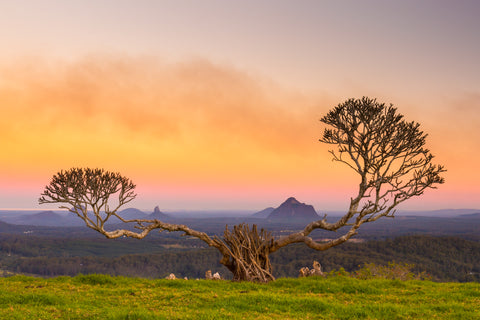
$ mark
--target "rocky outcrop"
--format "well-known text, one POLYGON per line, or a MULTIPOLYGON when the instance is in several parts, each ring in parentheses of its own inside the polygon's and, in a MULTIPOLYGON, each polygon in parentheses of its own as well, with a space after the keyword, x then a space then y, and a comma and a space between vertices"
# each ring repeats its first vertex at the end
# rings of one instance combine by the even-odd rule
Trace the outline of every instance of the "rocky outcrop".
POLYGON ((290 197, 283 203, 277 208, 272 211, 267 218, 271 220, 309 220, 311 221, 319 219, 319 217, 312 205, 308 205, 300 202, 293 197, 290 197))
POLYGON ((153 213, 150 214, 149 219, 153 219, 162 220, 160 221, 166 220, 170 218, 170 216, 166 214, 161 212, 158 205, 154 209, 153 213))

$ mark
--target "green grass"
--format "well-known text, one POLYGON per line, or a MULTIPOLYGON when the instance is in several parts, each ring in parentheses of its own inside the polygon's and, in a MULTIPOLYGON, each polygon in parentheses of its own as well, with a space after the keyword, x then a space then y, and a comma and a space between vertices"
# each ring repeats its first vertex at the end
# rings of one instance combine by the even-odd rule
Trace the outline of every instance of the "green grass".
POLYGON ((0 279, 0 319, 350 319, 480 319, 480 283, 438 283, 427 281, 406 281, 377 279, 361 280, 348 277, 281 279, 268 284, 240 283, 225 281, 189 280, 150 280, 138 278, 114 277, 102 275, 81 275, 74 277, 62 277, 46 279, 18 276, 0 279))

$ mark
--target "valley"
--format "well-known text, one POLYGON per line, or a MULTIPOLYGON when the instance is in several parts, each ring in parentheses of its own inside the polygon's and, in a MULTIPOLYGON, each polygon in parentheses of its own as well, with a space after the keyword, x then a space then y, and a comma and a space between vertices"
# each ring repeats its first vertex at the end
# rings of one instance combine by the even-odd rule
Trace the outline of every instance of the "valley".
MULTIPOLYGON (((124 238, 110 240, 84 226, 49 226, 17 225, 0 221, 0 269, 5 271, 47 277, 66 275, 101 273, 113 275, 153 278, 162 278, 171 273, 190 278, 203 278, 206 270, 214 270, 229 278, 229 272, 219 262, 220 254, 197 239, 183 236, 178 232, 153 233, 143 240, 124 238)), ((438 281, 480 281, 480 215, 470 213, 452 217, 400 216, 393 219, 382 219, 374 223, 364 225, 358 234, 347 243, 320 253, 303 245, 292 245, 272 254, 271 258, 275 277, 297 277, 300 267, 310 266, 314 260, 319 261, 326 272, 341 268, 352 271, 367 263, 386 264, 391 261, 414 264, 417 272, 425 271, 438 281)), ((302 221, 272 220, 249 216, 239 217, 169 218, 176 223, 182 223, 211 235, 222 235, 226 225, 231 226, 241 223, 255 224, 270 231, 277 237, 301 230, 306 224, 302 221)), ((330 237, 327 231, 316 231, 311 235, 318 240, 330 237)), ((111 224, 109 228, 126 227, 122 224, 111 224)), ((142 212, 128 210, 137 214, 142 212)))

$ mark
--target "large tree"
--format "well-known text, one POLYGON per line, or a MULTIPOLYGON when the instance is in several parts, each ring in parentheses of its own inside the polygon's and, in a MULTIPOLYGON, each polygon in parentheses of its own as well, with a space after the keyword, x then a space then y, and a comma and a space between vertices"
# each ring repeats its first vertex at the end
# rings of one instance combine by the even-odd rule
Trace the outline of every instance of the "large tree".
POLYGON ((433 155, 425 147, 427 135, 421 130, 418 123, 405 121, 403 116, 393 106, 365 97, 361 99, 350 99, 332 109, 320 121, 327 125, 320 141, 337 147, 330 151, 334 160, 343 163, 352 169, 359 177, 358 191, 350 200, 349 207, 343 216, 336 221, 328 222, 326 214, 322 219, 309 223, 302 231, 275 238, 267 230, 258 231, 255 224, 251 227, 245 224, 234 226, 232 231, 226 226, 223 238, 194 230, 185 225, 168 223, 159 220, 137 219, 126 220, 118 214, 118 209, 135 198, 134 184, 126 177, 100 169, 90 169, 74 168, 56 173, 41 195, 38 203, 63 203, 62 207, 74 213, 86 223, 87 227, 94 229, 108 238, 116 238, 124 236, 142 239, 153 230, 179 231, 202 240, 210 246, 217 248, 222 255, 221 263, 233 272, 233 280, 267 282, 273 280, 269 255, 279 249, 293 243, 303 243, 316 250, 324 250, 343 243, 355 235, 362 224, 375 221, 382 217, 394 217, 395 209, 399 204, 410 198, 422 195, 426 189, 433 188, 445 181, 440 174, 445 171, 444 166, 432 164, 433 155), (126 223, 134 223, 136 230, 122 229, 107 231, 104 224, 113 216, 126 223), (332 240, 318 241, 309 236, 314 229, 320 229, 337 232, 332 240))

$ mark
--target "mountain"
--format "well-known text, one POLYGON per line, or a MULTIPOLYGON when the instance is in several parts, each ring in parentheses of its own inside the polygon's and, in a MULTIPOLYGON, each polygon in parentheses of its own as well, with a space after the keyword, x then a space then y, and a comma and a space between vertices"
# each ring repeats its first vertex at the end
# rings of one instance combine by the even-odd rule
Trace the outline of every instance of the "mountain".
POLYGON ((268 217, 275 208, 271 207, 269 207, 253 214, 251 217, 255 218, 259 218, 264 219, 268 217))
POLYGON ((148 218, 151 219, 155 219, 163 221, 163 220, 167 220, 171 218, 170 216, 161 212, 158 206, 157 205, 154 209, 154 212, 150 214, 148 218))
POLYGON ((289 197, 284 203, 282 203, 279 207, 275 209, 268 215, 267 219, 272 220, 308 220, 312 221, 319 219, 319 217, 312 205, 308 205, 300 202, 293 197, 289 197))

